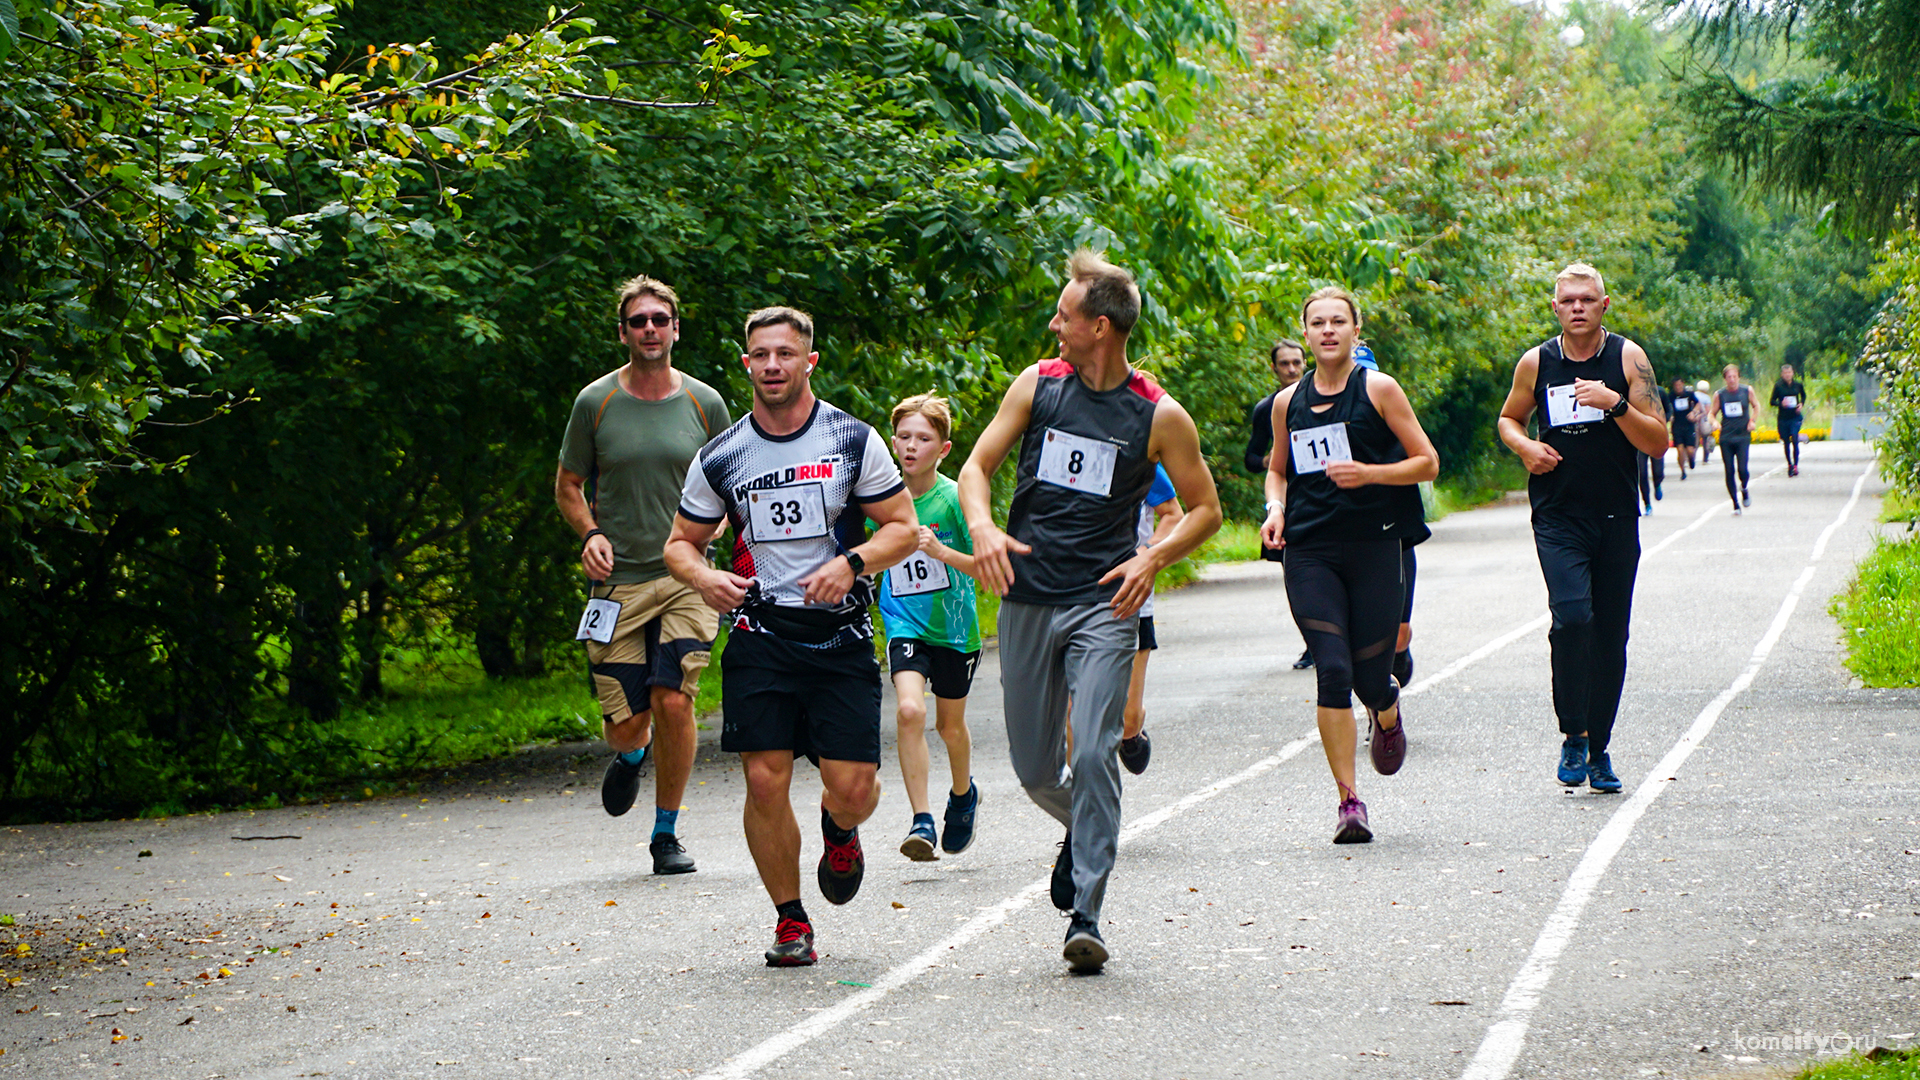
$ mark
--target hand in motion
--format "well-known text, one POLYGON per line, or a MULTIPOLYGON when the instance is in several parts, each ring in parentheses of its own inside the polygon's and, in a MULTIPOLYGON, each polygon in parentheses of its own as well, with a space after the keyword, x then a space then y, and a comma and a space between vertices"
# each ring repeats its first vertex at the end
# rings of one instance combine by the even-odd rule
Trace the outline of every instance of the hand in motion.
POLYGON ((1152 563, 1143 548, 1141 553, 1112 569, 1100 579, 1101 585, 1119 578, 1121 583, 1110 603, 1114 619, 1123 619, 1135 616, 1153 591, 1155 573, 1152 563))
POLYGON ((804 577, 799 582, 805 589, 804 598, 808 604, 836 604, 843 600, 854 583, 855 575, 849 563, 841 556, 836 556, 828 563, 804 577))
POLYGON ((1518 446, 1517 453, 1530 474, 1541 475, 1554 470, 1562 459, 1559 453, 1543 442, 1535 440, 1525 440, 1518 446))
POLYGON ((753 583, 753 579, 745 578, 727 571, 710 569, 696 580, 695 587, 709 607, 723 615, 740 606, 753 583))
POLYGON ((589 579, 595 581, 603 581, 611 575, 613 568, 613 551, 610 542, 604 534, 591 536, 584 544, 581 555, 581 565, 589 579))
POLYGON ((1008 553, 1028 554, 1033 550, 1030 546, 1014 539, 998 528, 989 524, 975 527, 971 530, 973 539, 977 573, 977 580, 998 596, 1004 597, 1014 578, 1008 553))

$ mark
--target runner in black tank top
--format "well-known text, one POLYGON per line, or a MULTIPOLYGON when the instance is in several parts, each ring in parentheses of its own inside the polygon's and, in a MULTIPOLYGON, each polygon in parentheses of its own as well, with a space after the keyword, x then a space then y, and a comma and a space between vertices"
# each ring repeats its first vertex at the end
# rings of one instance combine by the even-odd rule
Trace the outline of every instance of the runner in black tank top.
POLYGON ((1738 366, 1728 364, 1723 370, 1725 385, 1714 397, 1714 413, 1720 420, 1719 444, 1722 450, 1723 469, 1728 492, 1736 516, 1742 514, 1744 506, 1750 506, 1748 470, 1752 420, 1758 406, 1757 397, 1752 388, 1741 384, 1738 366))
POLYGON ((1261 531, 1264 544, 1286 549, 1285 574, 1291 612, 1315 659, 1318 688, 1316 719, 1340 798, 1334 843, 1367 842, 1372 836, 1365 807, 1355 792, 1353 698, 1358 695, 1370 716, 1370 756, 1377 771, 1388 776, 1401 768, 1406 744, 1397 684, 1390 671, 1403 605, 1402 543, 1427 536, 1415 483, 1437 476, 1437 456, 1401 389, 1389 376, 1355 367, 1351 353, 1361 325, 1351 295, 1331 287, 1311 294, 1303 308, 1303 328, 1317 366, 1274 404, 1274 448, 1266 484, 1269 513, 1261 531))
POLYGON ((1117 852, 1121 791, 1117 755, 1137 641, 1138 611, 1151 592, 1155 573, 1194 550, 1221 522, 1218 496, 1200 450, 1197 428, 1185 410, 1127 362, 1126 343, 1140 311, 1140 293, 1130 274, 1083 250, 1068 263, 1072 279, 1061 292, 1050 327, 1060 344, 1060 359, 1031 366, 1014 381, 959 474, 960 500, 974 544, 976 578, 1004 599, 998 621, 1005 722, 1014 773, 1033 802, 1068 829, 1049 885, 1054 905, 1071 916, 1062 955, 1075 972, 1099 971, 1109 955, 1100 930, 1102 904, 1117 852), (1135 521, 1157 462, 1165 468, 1187 513, 1158 544, 1135 551, 1135 521), (1005 532, 993 522, 989 479, 1019 443, 1016 492, 1005 532), (1073 751, 1066 751, 1069 686, 1072 690, 1073 751))
POLYGON ((1694 416, 1698 401, 1684 379, 1675 379, 1669 392, 1663 393, 1663 402, 1670 416, 1670 429, 1682 481, 1695 465, 1695 452, 1699 441, 1694 416))
POLYGON ((1549 594, 1553 704, 1563 739, 1557 776, 1568 787, 1590 782, 1595 791, 1616 792, 1622 788, 1610 762, 1609 745, 1625 676, 1626 647, 1639 550, 1634 472, 1635 452, 1665 453, 1667 426, 1649 361, 1639 345, 1604 330, 1600 320, 1609 303, 1598 270, 1579 262, 1563 270, 1555 283, 1554 310, 1564 332, 1522 355, 1498 422, 1501 438, 1527 468, 1536 548, 1549 594), (1540 438, 1529 437, 1528 426, 1537 416, 1540 438))

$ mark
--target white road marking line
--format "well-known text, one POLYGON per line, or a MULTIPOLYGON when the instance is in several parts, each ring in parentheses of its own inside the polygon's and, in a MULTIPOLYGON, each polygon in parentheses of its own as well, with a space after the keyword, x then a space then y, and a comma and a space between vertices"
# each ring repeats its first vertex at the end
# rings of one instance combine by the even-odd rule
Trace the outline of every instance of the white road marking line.
POLYGON ((1575 868, 1559 902, 1543 928, 1530 955, 1512 981, 1500 1006, 1500 1017, 1488 1030, 1461 1080, 1505 1080, 1523 1047, 1531 1015, 1577 927, 1584 909, 1611 862, 1625 844, 1638 821, 1717 722, 1727 705, 1748 688, 1784 631, 1831 538, 1852 511, 1873 468, 1870 462, 1836 519, 1819 536, 1808 563, 1789 590, 1768 629, 1757 644, 1744 671, 1698 715, 1694 723, 1610 819, 1575 868))
MULTIPOLYGON (((953 933, 881 976, 874 984, 728 1060, 719 1067, 701 1076, 700 1080, 742 1080, 877 1003, 928 970, 947 962, 951 953, 998 926, 1049 889, 1050 873, 995 905, 986 908, 953 933)), ((1118 842, 1123 845, 1197 805, 1277 767, 1318 741, 1317 733, 1289 742, 1279 751, 1226 778, 1189 793, 1180 800, 1129 823, 1120 832, 1118 842)))

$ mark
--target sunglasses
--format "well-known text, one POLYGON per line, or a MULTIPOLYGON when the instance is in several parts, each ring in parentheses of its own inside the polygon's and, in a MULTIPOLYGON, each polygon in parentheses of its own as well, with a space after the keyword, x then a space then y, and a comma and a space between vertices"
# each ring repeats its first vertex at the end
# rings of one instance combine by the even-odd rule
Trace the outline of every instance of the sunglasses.
POLYGON ((665 328, 672 324, 674 316, 667 313, 655 313, 651 314, 637 314, 627 317, 624 321, 626 326, 633 329, 640 329, 646 327, 649 323, 656 328, 665 328))

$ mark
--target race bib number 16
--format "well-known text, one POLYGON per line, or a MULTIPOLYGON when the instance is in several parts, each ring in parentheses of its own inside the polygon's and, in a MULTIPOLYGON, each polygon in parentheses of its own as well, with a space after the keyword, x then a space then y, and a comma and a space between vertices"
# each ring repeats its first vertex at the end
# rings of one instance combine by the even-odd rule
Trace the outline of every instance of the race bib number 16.
POLYGON ((1110 493, 1118 449, 1115 444, 1088 438, 1055 429, 1048 429, 1045 435, 1036 476, 1040 481, 1104 497, 1110 493))
POLYGON ((924 552, 916 551, 902 562, 889 570, 889 584, 893 595, 897 597, 939 592, 950 587, 945 565, 935 560, 924 552))

